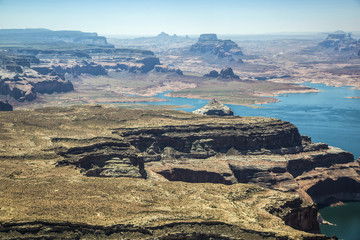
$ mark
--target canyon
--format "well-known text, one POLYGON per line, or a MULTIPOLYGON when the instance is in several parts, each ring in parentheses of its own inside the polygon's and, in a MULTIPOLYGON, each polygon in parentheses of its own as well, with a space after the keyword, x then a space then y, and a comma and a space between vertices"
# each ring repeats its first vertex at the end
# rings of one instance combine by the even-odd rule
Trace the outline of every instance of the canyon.
POLYGON ((14 38, 10 48, 2 43, 4 32, 0 32, 0 107, 13 112, 0 112, 0 187, 3 194, 0 198, 0 237, 6 239, 74 239, 117 239, 121 238, 144 239, 331 239, 320 234, 318 206, 339 204, 343 201, 360 200, 360 164, 351 153, 324 143, 314 143, 309 136, 302 136, 294 124, 273 118, 232 116, 233 111, 219 102, 249 105, 279 101, 271 96, 296 92, 320 92, 315 88, 294 84, 306 81, 323 81, 330 85, 350 84, 358 88, 358 60, 353 53, 358 43, 348 35, 330 34, 325 42, 286 40, 263 42, 220 40, 216 34, 202 34, 198 40, 162 33, 156 37, 142 38, 126 41, 127 46, 115 46, 96 34, 67 31, 49 32, 43 43, 31 37, 26 44, 23 39, 14 38), (153 110, 140 110, 144 105, 131 105, 135 109, 118 108, 121 103, 167 101, 155 95, 159 93, 179 97, 210 99, 217 97, 208 105, 192 113, 164 110, 171 107, 145 107, 153 110), (90 103, 82 106, 63 106, 90 103))

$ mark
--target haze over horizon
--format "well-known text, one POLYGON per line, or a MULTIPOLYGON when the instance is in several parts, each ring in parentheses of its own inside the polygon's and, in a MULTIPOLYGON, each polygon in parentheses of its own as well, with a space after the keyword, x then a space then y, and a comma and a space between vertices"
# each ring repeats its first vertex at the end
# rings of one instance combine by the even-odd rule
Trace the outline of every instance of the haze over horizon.
POLYGON ((21 28, 45 28, 53 30, 78 30, 88 32, 96 32, 102 35, 116 34, 121 35, 156 35, 161 32, 182 35, 193 35, 208 32, 212 32, 220 34, 254 34, 296 32, 329 32, 339 30, 350 31, 360 31, 359 25, 360 21, 360 0, 320 0, 316 1, 308 0, 297 1, 279 0, 258 0, 254 1, 242 0, 200 0, 196 1, 186 0, 181 1, 173 0, 155 0, 151 1, 145 0, 122 1, 108 0, 104 1, 92 0, 82 0, 74 1, 68 0, 56 1, 34 0, 30 1, 22 0, 0 0, 0 29, 21 28))

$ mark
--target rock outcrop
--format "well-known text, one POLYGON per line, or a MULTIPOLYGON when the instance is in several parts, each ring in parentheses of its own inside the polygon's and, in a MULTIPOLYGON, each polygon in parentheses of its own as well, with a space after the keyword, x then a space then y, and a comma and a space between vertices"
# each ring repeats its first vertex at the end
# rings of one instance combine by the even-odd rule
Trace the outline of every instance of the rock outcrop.
MULTIPOLYGON (((65 108, 50 108, 2 113, 0 120, 1 138, 0 165, 1 192, 5 193, 0 200, 2 207, 2 219, 0 233, 6 235, 11 232, 15 238, 22 233, 56 234, 51 229, 58 229, 57 234, 65 234, 64 225, 70 235, 77 229, 80 235, 97 233, 130 238, 128 228, 122 225, 131 226, 132 234, 139 234, 136 239, 161 236, 182 238, 179 234, 204 233, 203 238, 211 237, 239 239, 256 239, 260 236, 265 239, 328 239, 324 236, 302 232, 319 232, 316 204, 360 198, 360 166, 351 153, 320 143, 313 143, 309 137, 301 136, 294 125, 274 118, 252 117, 221 117, 205 116, 177 111, 154 111, 134 110, 95 106, 65 108), (156 231, 157 227, 167 230, 160 233, 156 231), (35 219, 48 219, 40 222, 35 219), (142 228, 140 233, 135 226, 142 228)), ((193 239, 201 237, 195 234, 193 239)))
POLYGON ((351 35, 351 33, 346 33, 342 31, 338 31, 333 33, 328 34, 328 37, 323 41, 319 43, 319 46, 326 48, 332 49, 338 52, 352 52, 355 50, 356 46, 357 40, 353 39, 351 35))
POLYGON ((240 79, 238 75, 234 74, 234 73, 231 67, 224 67, 220 72, 220 73, 215 70, 210 71, 209 73, 204 75, 203 77, 212 78, 218 78, 223 80, 227 79, 232 80, 236 79, 240 79))
POLYGON ((239 76, 234 74, 234 73, 231 67, 227 67, 223 69, 222 69, 219 75, 221 78, 226 79, 239 79, 239 76))
POLYGON ((7 102, 0 101, 0 111, 13 111, 13 109, 12 105, 7 102))
POLYGON ((219 77, 219 73, 215 70, 210 71, 207 75, 206 73, 203 77, 215 78, 219 77))
POLYGON ((208 104, 201 108, 194 111, 192 112, 196 114, 207 115, 226 116, 230 116, 234 115, 233 111, 228 107, 221 103, 215 99, 212 99, 208 104))
POLYGON ((168 66, 162 65, 155 65, 153 71, 153 72, 157 72, 166 73, 173 72, 181 76, 183 75, 183 73, 181 69, 169 68, 168 66))
MULTIPOLYGON (((54 71, 58 74, 64 77, 66 73, 71 74, 72 74, 72 76, 76 78, 81 75, 83 74, 87 74, 95 76, 106 75, 107 75, 107 73, 106 69, 102 66, 98 64, 93 63, 89 63, 85 61, 81 61, 83 62, 73 65, 69 66, 60 64, 50 66, 50 67, 45 67, 46 70, 46 68, 48 69, 47 72, 51 72, 54 71)), ((39 71, 39 69, 43 69, 44 67, 37 67, 32 68, 37 71, 39 71)))
MULTIPOLYGON (((137 119, 137 128, 122 127, 112 130, 112 134, 120 136, 122 140, 110 140, 94 144, 90 144, 80 147, 72 147, 57 153, 65 158, 58 163, 62 165, 71 164, 83 169, 83 174, 91 176, 118 176, 127 175, 133 177, 145 177, 149 175, 149 171, 158 174, 171 181, 200 182, 207 182, 228 184, 241 183, 252 183, 264 187, 279 190, 285 192, 297 192, 305 201, 320 203, 353 199, 360 199, 360 166, 358 161, 354 161, 352 154, 322 143, 312 143, 309 137, 301 136, 295 126, 287 122, 269 118, 231 117, 222 118, 196 115, 186 115, 185 119, 169 117, 165 125, 154 126, 146 121, 162 122, 163 114, 152 118, 137 119), (326 185, 337 186, 327 191, 319 191, 326 185), (140 127, 143 123, 147 127, 140 127), (135 167, 139 169, 134 172, 135 167)), ((57 138, 52 140, 58 144, 65 141, 57 138)))
POLYGON ((19 74, 20 73, 6 71, 4 70, 0 71, 0 94, 10 96, 20 102, 27 101, 31 101, 37 98, 37 93, 39 93, 67 92, 71 91, 74 89, 71 82, 63 79, 63 77, 52 71, 50 74, 43 75, 31 69, 24 69, 23 73, 19 74))
POLYGON ((146 73, 152 70, 153 70, 156 65, 160 65, 160 61, 159 58, 153 57, 147 57, 149 58, 140 59, 142 60, 138 60, 135 62, 143 64, 141 68, 141 71, 144 73, 146 73))
POLYGON ((218 39, 216 34, 201 34, 199 38, 197 43, 192 45, 191 47, 191 51, 194 52, 216 56, 217 58, 226 60, 231 61, 235 61, 242 62, 240 57, 244 55, 240 47, 234 42, 230 40, 220 40, 218 39))

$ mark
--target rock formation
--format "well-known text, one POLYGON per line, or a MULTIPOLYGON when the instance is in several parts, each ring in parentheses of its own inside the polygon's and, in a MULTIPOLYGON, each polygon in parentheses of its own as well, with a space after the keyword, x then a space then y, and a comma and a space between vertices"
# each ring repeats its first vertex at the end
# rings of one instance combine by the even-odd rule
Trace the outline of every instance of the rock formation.
POLYGON ((203 77, 212 78, 218 78, 223 80, 227 79, 232 80, 236 79, 240 79, 238 75, 234 74, 234 73, 231 67, 224 67, 220 72, 220 74, 215 70, 210 71, 209 73, 204 75, 203 77))
MULTIPOLYGON (((312 143, 310 137, 300 136, 296 127, 292 124, 271 118, 239 117, 224 118, 178 113, 176 117, 166 116, 171 113, 159 114, 148 112, 152 117, 136 118, 136 128, 126 126, 135 120, 126 120, 126 125, 121 124, 116 128, 112 126, 111 137, 102 137, 91 140, 82 140, 76 145, 77 140, 70 140, 59 137, 53 137, 51 145, 58 145, 57 154, 63 158, 57 164, 62 165, 71 164, 83 169, 83 174, 91 176, 117 176, 146 177, 151 171, 158 174, 169 180, 191 182, 214 182, 227 184, 240 183, 253 183, 263 187, 289 192, 298 192, 306 202, 326 203, 330 201, 356 199, 360 199, 360 169, 359 162, 354 160, 352 154, 322 143, 312 143), (329 191, 325 191, 327 185, 333 186, 329 191), (165 118, 166 126, 161 124, 165 118), (66 147, 68 140, 71 145, 66 147)), ((122 110, 117 116, 121 119, 128 119, 131 114, 141 114, 128 110, 122 110)), ((97 112, 104 114, 107 110, 100 108, 97 112)), ((107 114, 95 117, 106 118, 107 114)), ((37 152, 45 149, 43 145, 37 152)))
POLYGON ((10 104, 6 101, 7 102, 0 101, 0 111, 13 111, 13 108, 11 104, 10 104))
POLYGON ((220 40, 218 39, 216 34, 201 34, 199 38, 197 43, 192 45, 191 47, 191 51, 200 53, 205 54, 209 54, 217 57, 217 58, 226 60, 231 61, 235 61, 242 62, 240 57, 244 55, 240 47, 234 42, 230 40, 220 40))
POLYGON ((181 76, 183 75, 183 73, 180 69, 170 68, 168 66, 162 65, 155 65, 153 71, 153 72, 157 72, 166 73, 173 72, 181 76))
POLYGON ((93 63, 89 63, 85 61, 80 62, 82 63, 76 63, 78 64, 68 66, 66 65, 59 64, 55 65, 51 65, 50 67, 35 67, 31 68, 33 69, 40 73, 49 73, 53 72, 53 71, 62 76, 65 76, 66 73, 70 74, 75 78, 83 74, 87 74, 95 76, 106 75, 107 75, 107 73, 106 69, 102 66, 98 64, 93 63))
POLYGON ((342 31, 338 31, 333 33, 328 34, 328 37, 323 41, 319 43, 319 46, 332 49, 338 52, 346 52, 353 51, 355 50, 357 41, 356 40, 352 38, 351 33, 346 33, 342 31))
POLYGON ((223 69, 222 69, 219 75, 221 78, 226 79, 239 79, 239 76, 234 74, 234 73, 231 67, 227 67, 223 69))
POLYGON ((316 206, 313 201, 320 203, 335 199, 359 199, 360 166, 350 153, 319 143, 312 143, 309 137, 301 136, 294 125, 277 119, 258 117, 221 117, 204 116, 176 111, 154 111, 134 110, 97 106, 78 106, 66 108, 50 108, 2 113, 0 120, 1 135, 0 168, 2 218, 0 225, 0 236, 14 239, 24 235, 51 238, 76 238, 103 237, 145 239, 149 238, 208 239, 329 239, 322 235, 309 233, 319 231, 316 206))
POLYGON ((216 70, 214 70, 210 71, 207 75, 206 73, 203 77, 216 78, 220 75, 219 74, 216 70))
POLYGON ((194 113, 204 115, 208 115, 227 116, 231 116, 235 114, 233 112, 230 108, 219 102, 216 99, 212 99, 208 104, 201 108, 194 111, 192 112, 194 113))
POLYGON ((57 73, 52 69, 46 68, 36 71, 29 68, 16 65, 17 68, 9 70, 9 68, 3 69, 0 68, 0 95, 7 95, 12 97, 20 102, 27 101, 31 101, 37 98, 37 93, 41 93, 66 92, 74 90, 72 83, 64 79, 64 76, 57 73), (21 71, 17 70, 18 67, 21 71))

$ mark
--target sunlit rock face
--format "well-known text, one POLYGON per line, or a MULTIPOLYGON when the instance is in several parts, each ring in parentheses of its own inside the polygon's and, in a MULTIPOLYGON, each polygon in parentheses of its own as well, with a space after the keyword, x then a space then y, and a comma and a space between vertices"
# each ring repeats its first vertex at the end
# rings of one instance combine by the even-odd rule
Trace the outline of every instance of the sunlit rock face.
POLYGON ((233 111, 228 107, 221 103, 215 99, 212 99, 208 104, 201 108, 194 111, 192 112, 194 113, 204 115, 209 115, 226 116, 230 116, 234 115, 233 111))

